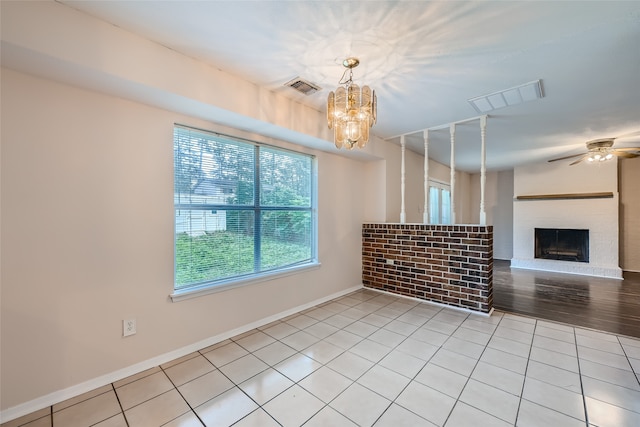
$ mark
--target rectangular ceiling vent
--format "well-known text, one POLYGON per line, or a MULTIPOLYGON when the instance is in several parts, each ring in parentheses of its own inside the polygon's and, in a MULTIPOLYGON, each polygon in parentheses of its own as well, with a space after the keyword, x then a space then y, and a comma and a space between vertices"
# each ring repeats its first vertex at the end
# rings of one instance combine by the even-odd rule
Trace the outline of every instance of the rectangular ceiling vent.
POLYGON ((489 94, 469 99, 468 102, 480 113, 485 113, 494 110, 534 100, 543 98, 544 94, 541 80, 536 80, 521 85, 489 94))
POLYGON ((284 84, 290 87, 305 95, 309 95, 321 90, 321 87, 303 79, 299 77, 297 77, 292 80, 284 84))

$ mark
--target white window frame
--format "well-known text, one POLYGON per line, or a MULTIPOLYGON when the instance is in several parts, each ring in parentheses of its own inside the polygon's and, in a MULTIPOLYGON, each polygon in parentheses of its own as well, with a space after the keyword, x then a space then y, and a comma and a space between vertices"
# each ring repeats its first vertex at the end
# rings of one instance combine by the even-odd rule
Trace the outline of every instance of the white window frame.
POLYGON ((451 187, 449 183, 433 179, 429 179, 428 183, 429 189, 428 193, 429 201, 428 205, 429 207, 429 220, 431 224, 451 224, 451 200, 449 200, 449 211, 446 217, 450 220, 447 222, 443 222, 444 212, 443 213, 442 194, 443 190, 449 192, 449 197, 451 197, 451 187), (438 190, 438 200, 436 204, 432 203, 431 194, 431 189, 434 188, 438 190), (436 220, 433 219, 435 215, 436 220))
MULTIPOLYGON (((253 145, 258 151, 261 147, 305 156, 311 158, 311 206, 308 210, 311 214, 311 256, 309 260, 300 263, 258 272, 195 284, 178 288, 174 277, 174 290, 170 297, 173 302, 222 291, 275 279, 279 277, 283 277, 303 271, 320 267, 318 259, 318 249, 317 226, 318 222, 317 207, 317 160, 315 156, 253 141, 175 124, 175 128, 187 129, 202 134, 209 135, 213 138, 217 137, 253 145)), ((251 208, 260 211, 264 208, 256 201, 251 208)), ((176 244, 174 240, 174 276, 176 270, 175 268, 176 256, 175 252, 176 244)), ((174 201, 174 214, 181 208, 174 201)), ((174 215, 174 239, 176 235, 175 228, 177 223, 174 215)), ((259 177, 259 168, 256 166, 255 174, 259 177)), ((171 184, 174 185, 175 177, 171 184)))

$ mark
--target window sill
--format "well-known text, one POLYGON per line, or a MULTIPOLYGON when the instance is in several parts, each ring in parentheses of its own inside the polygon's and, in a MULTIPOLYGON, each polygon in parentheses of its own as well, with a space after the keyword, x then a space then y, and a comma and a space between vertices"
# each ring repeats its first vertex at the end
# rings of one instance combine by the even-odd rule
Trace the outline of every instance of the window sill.
POLYGON ((202 285, 182 290, 176 290, 169 296, 173 302, 177 302, 206 295, 225 291, 244 286, 251 285, 299 273, 304 271, 317 269, 321 266, 321 262, 314 262, 303 265, 296 266, 242 279, 235 279, 228 282, 224 282, 215 284, 202 285))

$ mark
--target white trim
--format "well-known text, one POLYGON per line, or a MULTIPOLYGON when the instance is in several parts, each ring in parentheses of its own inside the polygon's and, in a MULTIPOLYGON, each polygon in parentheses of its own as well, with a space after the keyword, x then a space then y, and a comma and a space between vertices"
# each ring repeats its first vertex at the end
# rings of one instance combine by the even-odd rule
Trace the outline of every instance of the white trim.
POLYGON ((449 128, 453 124, 463 124, 471 122, 477 120, 481 120, 483 117, 487 119, 491 115, 485 114, 483 115, 477 116, 464 119, 457 121, 422 129, 417 130, 398 135, 392 136, 384 139, 387 140, 391 140, 400 137, 404 135, 406 136, 410 135, 426 130, 434 130, 432 131, 440 130, 444 130, 449 128))
POLYGON ((400 223, 404 224, 406 222, 405 201, 405 154, 406 148, 405 137, 401 135, 401 202, 400 219, 400 223))
POLYGON ((423 303, 434 305, 439 307, 452 309, 458 311, 466 312, 466 313, 479 315, 485 317, 490 317, 494 310, 493 306, 488 313, 481 312, 461 307, 453 306, 433 301, 405 295, 386 291, 375 288, 371 288, 365 286, 364 289, 370 290, 393 296, 404 298, 423 303))
POLYGON ((428 155, 429 141, 429 131, 425 130, 423 134, 424 142, 424 175, 423 179, 424 195, 423 223, 427 224, 430 222, 429 213, 429 174, 428 176, 429 168, 429 159, 428 155))
POLYGON ((169 296, 172 302, 177 302, 206 295, 225 291, 244 286, 251 285, 280 278, 299 273, 303 271, 320 268, 321 262, 312 262, 306 264, 293 266, 291 267, 261 274, 257 276, 252 276, 242 279, 235 278, 229 281, 215 284, 207 284, 176 290, 169 296))
POLYGON ((456 124, 452 123, 450 126, 450 147, 450 197, 450 224, 455 226, 456 222, 456 215, 455 192, 455 182, 456 175, 455 162, 455 144, 456 124))
POLYGON ((239 327, 234 329, 166 353, 70 387, 50 393, 46 395, 4 410, 0 412, 0 422, 4 423, 90 391, 146 370, 163 364, 230 338, 280 319, 342 296, 363 288, 360 284, 287 310, 239 327))

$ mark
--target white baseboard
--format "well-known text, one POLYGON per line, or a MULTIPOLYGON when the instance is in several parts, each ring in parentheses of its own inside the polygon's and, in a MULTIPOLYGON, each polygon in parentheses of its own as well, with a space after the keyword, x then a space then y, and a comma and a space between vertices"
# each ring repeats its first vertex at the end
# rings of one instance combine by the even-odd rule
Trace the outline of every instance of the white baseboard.
POLYGON ((481 316, 486 317, 490 317, 494 310, 493 306, 488 313, 485 313, 469 309, 462 307, 453 306, 437 302, 409 296, 395 293, 374 288, 364 287, 364 289, 370 290, 385 294, 392 296, 403 298, 440 307, 464 312, 481 316))
POLYGON ((234 329, 152 358, 84 382, 40 397, 4 410, 0 412, 0 423, 4 423, 39 410, 117 381, 143 371, 163 364, 248 331, 331 300, 363 288, 361 284, 284 311, 234 329))

